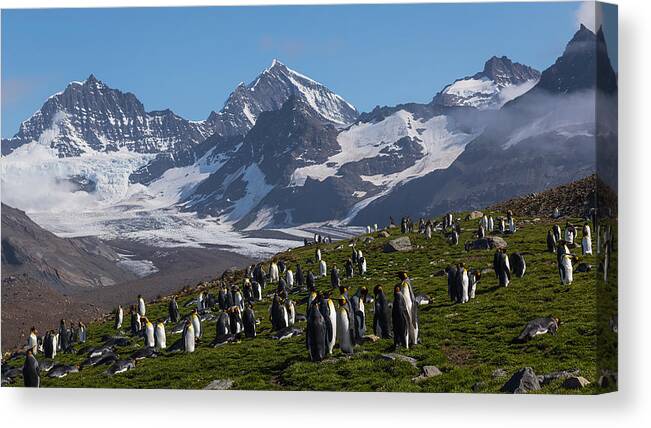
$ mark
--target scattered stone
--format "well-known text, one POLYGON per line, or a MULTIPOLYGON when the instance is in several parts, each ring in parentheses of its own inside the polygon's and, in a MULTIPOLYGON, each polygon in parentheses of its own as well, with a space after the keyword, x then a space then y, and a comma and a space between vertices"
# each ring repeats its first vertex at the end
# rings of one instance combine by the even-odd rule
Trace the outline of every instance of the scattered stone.
POLYGON ((495 379, 507 376, 508 373, 504 369, 500 368, 496 368, 492 373, 493 380, 494 379, 495 379))
POLYGON ((403 252, 412 250, 412 246, 409 237, 404 236, 392 240, 385 244, 383 251, 386 253, 395 252, 403 252))
POLYGON ((510 393, 519 394, 529 393, 529 391, 540 390, 541 388, 538 378, 532 368, 526 367, 519 370, 502 386, 501 391, 510 393))
POLYGON ((432 275, 438 277, 447 275, 446 274, 445 269, 441 269, 437 271, 432 275))
POLYGON ((470 220, 478 219, 483 217, 483 213, 480 211, 473 211, 468 214, 467 219, 470 220))
POLYGON ((384 230, 380 231, 378 234, 379 239, 380 238, 385 238, 390 236, 390 233, 388 231, 384 230))
POLYGON ((503 238, 496 236, 492 236, 483 238, 472 241, 465 244, 465 249, 469 251, 470 250, 479 250, 498 249, 502 249, 507 247, 507 242, 503 238))
POLYGON ((555 380, 560 379, 564 379, 573 376, 577 376, 581 370, 577 369, 570 369, 572 370, 567 370, 556 372, 551 373, 538 376, 539 383, 542 385, 545 385, 555 380))
POLYGON ((367 335, 363 336, 362 340, 366 342, 370 342, 374 343, 381 339, 380 338, 380 337, 375 335, 369 334, 371 335, 367 335))
POLYGON ((417 361, 417 360, 411 357, 410 357, 395 353, 386 353, 388 354, 383 354, 380 356, 384 359, 389 360, 398 360, 406 362, 410 364, 414 367, 416 367, 417 361))
POLYGON ((431 377, 441 375, 442 373, 438 367, 432 365, 422 366, 422 373, 421 375, 425 377, 431 377))
POLYGON ((562 386, 565 388, 570 389, 580 389, 590 384, 588 380, 583 377, 579 376, 571 376, 573 377, 569 377, 563 382, 562 386))
POLYGON ((233 385, 234 381, 230 379, 216 379, 209 384, 204 388, 202 389, 207 390, 228 390, 233 385))

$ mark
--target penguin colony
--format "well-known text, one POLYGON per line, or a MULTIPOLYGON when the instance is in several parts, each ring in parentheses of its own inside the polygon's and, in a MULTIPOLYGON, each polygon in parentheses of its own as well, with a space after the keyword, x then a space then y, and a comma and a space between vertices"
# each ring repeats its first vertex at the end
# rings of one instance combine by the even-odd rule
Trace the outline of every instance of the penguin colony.
MULTIPOLYGON (((69 328, 65 320, 61 320, 58 330, 51 330, 39 337, 35 327, 31 329, 25 349, 11 357, 24 356, 22 372, 24 386, 40 387, 40 376, 62 377, 90 366, 107 366, 106 374, 111 376, 135 369, 139 360, 155 357, 163 353, 193 353, 199 345, 216 347, 256 338, 260 321, 254 310, 254 304, 269 300, 267 316, 271 324, 272 337, 279 340, 305 334, 306 358, 315 362, 327 358, 338 348, 343 354, 352 354, 369 338, 366 328, 369 323, 376 339, 391 340, 394 347, 408 349, 419 344, 418 306, 430 303, 428 295, 417 295, 407 271, 397 272, 394 289, 385 291, 381 285, 374 286, 371 292, 363 285, 352 295, 345 282, 356 275, 367 276, 367 263, 362 251, 352 244, 342 273, 334 262, 328 272, 326 258, 318 244, 332 240, 315 235, 314 249, 314 260, 310 264, 317 274, 297 263, 294 270, 281 259, 249 266, 240 284, 231 284, 225 272, 215 290, 201 292, 181 309, 173 295, 167 305, 167 316, 152 321, 147 316, 147 304, 143 296, 138 295, 128 314, 129 326, 125 325, 124 308, 118 305, 113 314, 113 326, 117 335, 102 337, 103 344, 98 347, 84 347, 88 335, 86 326, 80 321, 69 328), (55 364, 58 353, 76 353, 87 357, 80 365, 55 364), (128 356, 116 354, 115 347, 128 345, 139 341, 142 347, 128 356), (330 289, 318 290, 315 279, 329 276, 330 289), (210 342, 202 341, 204 328, 216 329, 215 339, 210 342), (308 295, 300 302, 293 301, 289 294, 304 293, 308 295), (176 339, 168 346, 168 335, 176 339), (304 309, 306 315, 299 314, 299 308, 304 309), (300 321, 306 327, 297 327, 300 321)), ((547 251, 555 254, 560 284, 570 286, 578 257, 570 251, 580 246, 582 255, 592 254, 591 226, 586 222, 579 228, 567 221, 562 231, 556 224, 546 234, 547 251)), ((483 270, 470 268, 462 260, 445 268, 449 299, 456 304, 464 304, 475 298, 483 270)), ((408 216, 401 219, 400 230, 402 234, 419 233, 429 240, 435 232, 442 234, 450 245, 458 245, 461 231, 460 219, 454 219, 452 213, 447 213, 440 221, 420 219, 416 226, 408 216)), ((527 270, 525 254, 518 252, 507 253, 503 247, 494 251, 493 270, 499 286, 508 287, 513 278, 523 278, 527 270)), ((504 217, 481 216, 474 236, 480 240, 495 234, 512 235, 519 229, 511 211, 504 217)), ((540 334, 555 333, 561 323, 557 317, 545 317, 530 321, 514 342, 525 342, 540 334)), ((597 228, 597 250, 606 253, 601 269, 606 277, 613 240, 612 230, 597 228)), ((2 370, 3 384, 10 382, 20 373, 3 362, 2 370)), ((367 232, 378 232, 375 225, 367 227, 367 232)), ((388 229, 397 227, 391 217, 388 229)), ((590 266, 578 267, 585 272, 590 266)))

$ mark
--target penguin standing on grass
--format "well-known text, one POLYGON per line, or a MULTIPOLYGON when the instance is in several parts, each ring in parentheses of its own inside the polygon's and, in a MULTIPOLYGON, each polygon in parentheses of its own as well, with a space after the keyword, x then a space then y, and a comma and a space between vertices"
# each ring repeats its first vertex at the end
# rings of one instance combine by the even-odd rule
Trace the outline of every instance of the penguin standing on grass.
POLYGON ((456 301, 457 299, 456 283, 457 273, 457 267, 453 265, 446 267, 445 271, 447 275, 448 295, 451 301, 456 301))
POLYGON ((400 287, 396 286, 394 290, 394 298, 392 310, 393 331, 394 343, 394 347, 397 348, 401 346, 408 350, 409 346, 409 330, 410 318, 405 299, 400 287))
POLYGON ((186 319, 185 324, 183 331, 183 349, 185 353, 191 353, 195 351, 195 332, 192 323, 190 319, 186 319))
POLYGON ((387 299, 381 285, 376 285, 374 289, 374 305, 373 328, 375 335, 381 338, 391 338, 390 318, 391 316, 387 299))
POLYGON ((275 283, 279 281, 279 271, 278 266, 273 260, 270 265, 269 276, 270 278, 270 282, 275 283))
POLYGON ((349 354, 353 353, 354 336, 353 327, 350 322, 349 307, 347 299, 342 295, 339 299, 339 307, 337 311, 337 332, 336 336, 339 346, 343 353, 349 354))
POLYGON ((574 256, 568 253, 564 253, 566 254, 562 254, 559 260, 559 271, 561 284, 566 285, 570 285, 573 281, 573 268, 572 263, 574 256))
POLYGON ((557 242, 556 237, 552 230, 547 231, 547 240, 546 238, 547 244, 547 251, 553 253, 554 253, 556 248, 557 242))
POLYGON ((555 241, 558 243, 561 239, 561 230, 559 225, 555 224, 554 225, 552 228, 552 231, 554 235, 555 241))
POLYGON ((118 306, 115 312, 115 321, 114 326, 116 330, 120 330, 123 322, 123 309, 121 305, 118 305, 118 306))
POLYGON ((138 295, 138 299, 137 304, 138 314, 140 317, 144 317, 146 314, 146 305, 143 297, 141 296, 143 295, 138 295))
POLYGON ((319 302, 319 309, 323 317, 326 328, 326 346, 328 354, 332 354, 336 342, 337 326, 337 311, 333 301, 330 297, 330 293, 326 292, 323 296, 319 296, 314 302, 319 302))
POLYGON ((272 325, 272 329, 275 331, 288 327, 288 319, 286 310, 285 306, 281 302, 279 295, 274 295, 269 311, 270 319, 272 325))
POLYGON ((306 285, 308 289, 312 289, 315 285, 315 277, 311 270, 308 270, 308 273, 306 277, 306 285))
POLYGON ((500 286, 504 287, 508 287, 509 283, 511 279, 511 273, 509 261, 504 249, 500 250, 497 250, 496 255, 494 259, 495 265, 495 271, 497 275, 500 286))
POLYGON ((256 337, 256 325, 255 314, 252 305, 248 304, 243 313, 242 320, 244 331, 245 337, 252 338, 256 337))
POLYGON ((57 341, 57 337, 56 333, 52 330, 51 330, 46 333, 43 346, 44 350, 44 357, 50 359, 54 359, 56 355, 58 346, 57 341))
POLYGON ((175 296, 173 296, 169 303, 168 307, 169 317, 171 322, 174 323, 178 323, 180 319, 180 312, 179 314, 178 304, 175 296))
POLYGON ((40 378, 39 365, 36 359, 33 354, 32 349, 28 349, 26 353, 25 360, 22 371, 23 375, 24 385, 26 387, 33 387, 37 388, 40 387, 40 378))
POLYGON ((325 260, 321 259, 319 263, 319 276, 321 277, 325 277, 327 274, 327 265, 325 261, 325 260))
POLYGON ((586 223, 583 227, 582 234, 583 232, 582 245, 582 254, 585 255, 592 255, 592 251, 591 236, 590 226, 586 223))
POLYGON ((144 339, 145 347, 154 347, 155 345, 154 332, 154 327, 152 323, 145 317, 144 316, 141 320, 141 324, 142 322, 144 326, 144 339))
POLYGON ((510 254, 509 261, 512 271, 516 277, 521 278, 525 275, 526 267, 526 263, 523 255, 518 252, 510 254))
POLYGON ((469 281, 467 269, 463 263, 460 263, 457 268, 456 283, 456 302, 461 304, 468 302, 469 298, 468 290, 469 286, 469 281))
POLYGON ((481 271, 477 269, 473 271, 469 274, 468 292, 469 298, 470 299, 474 299, 476 294, 476 289, 481 277, 481 271))
POLYGON ((339 269, 338 271, 337 267, 335 263, 332 268, 330 273, 331 281, 331 287, 333 288, 337 288, 339 287, 341 283, 339 273, 339 269))
POLYGON ((350 279, 351 278, 354 276, 354 272, 353 263, 351 259, 350 258, 346 261, 345 266, 346 278, 350 279))
POLYGON ((30 332, 30 334, 28 340, 27 349, 32 351, 32 355, 36 355, 38 351, 38 342, 37 331, 35 327, 31 327, 30 332))
POLYGON ((355 295, 350 298, 351 305, 354 317, 354 343, 358 344, 362 343, 363 338, 366 333, 365 322, 365 301, 368 293, 366 287, 360 287, 355 295))
POLYGON ((289 288, 293 288, 294 286, 294 275, 291 269, 287 269, 285 273, 285 280, 289 288))
POLYGON ((166 349, 166 334, 164 324, 162 319, 159 319, 156 325, 155 332, 155 347, 158 349, 166 349))
POLYGON ((194 333, 195 334, 195 338, 198 339, 201 337, 202 333, 201 321, 199 317, 196 309, 193 309, 191 316, 190 316, 194 333))
POLYGON ((252 291, 253 297, 255 301, 261 301, 262 299, 262 289, 260 283, 256 281, 255 280, 252 284, 252 291))
POLYGON ((318 302, 315 300, 310 307, 308 312, 307 325, 306 344, 311 361, 316 362, 324 359, 327 351, 327 330, 325 320, 318 306, 318 302))
POLYGON ((299 287, 303 287, 305 282, 305 280, 303 272, 300 264, 296 264, 296 273, 295 278, 296 276, 296 282, 299 287))

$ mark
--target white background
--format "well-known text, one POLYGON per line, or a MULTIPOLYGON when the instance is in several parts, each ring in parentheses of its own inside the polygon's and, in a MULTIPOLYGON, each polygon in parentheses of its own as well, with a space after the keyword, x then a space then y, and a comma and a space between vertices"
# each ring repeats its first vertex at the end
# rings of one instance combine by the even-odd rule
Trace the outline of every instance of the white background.
MULTIPOLYGON (((644 0, 619 0, 619 46, 620 150, 619 207, 620 221, 619 258, 620 286, 619 333, 620 340, 619 393, 593 397, 474 395, 470 394, 296 393, 172 391, 102 390, 52 390, 0 389, 0 422, 3 426, 94 427, 123 425, 132 426, 193 426, 197 425, 262 427, 373 426, 407 427, 419 422, 425 426, 477 427, 508 426, 542 427, 588 426, 649 426, 651 411, 649 396, 651 388, 651 328, 650 235, 651 207, 649 203, 651 162, 649 130, 651 126, 651 64, 648 56, 651 51, 651 2, 644 0)), ((64 6, 68 7, 182 5, 179 1, 108 0, 60 1, 0 0, 0 8, 25 7, 64 6)), ((238 2, 194 1, 186 5, 233 4, 238 2)), ((281 3, 312 3, 306 0, 281 3)), ((246 1, 252 4, 265 2, 246 1)))

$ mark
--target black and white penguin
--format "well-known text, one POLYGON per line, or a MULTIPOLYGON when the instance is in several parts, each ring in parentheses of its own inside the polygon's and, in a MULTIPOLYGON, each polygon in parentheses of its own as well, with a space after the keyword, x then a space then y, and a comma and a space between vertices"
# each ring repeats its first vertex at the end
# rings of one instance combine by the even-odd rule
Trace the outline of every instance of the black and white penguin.
POLYGON ((375 335, 381 338, 390 338, 391 334, 390 319, 391 315, 389 309, 389 305, 385 293, 380 285, 376 285, 374 289, 374 305, 373 328, 375 335))
POLYGON ((318 302, 315 300, 309 308, 307 320, 306 344, 311 361, 320 361, 324 359, 327 351, 327 329, 325 320, 318 306, 318 302))
POLYGON ((35 327, 33 327, 35 326, 31 327, 27 345, 26 349, 31 351, 34 356, 38 353, 38 340, 37 331, 35 327))
POLYGON ((366 274, 367 270, 366 258, 364 256, 360 256, 358 259, 358 271, 360 276, 364 276, 366 274))
POLYGON ((319 263, 319 276, 321 277, 325 277, 327 274, 327 265, 325 261, 325 260, 321 259, 319 263))
POLYGON ((190 318, 195 336, 196 339, 199 339, 201 337, 202 333, 201 319, 199 317, 196 309, 193 309, 192 314, 191 312, 190 318))
POLYGON ((546 237, 547 245, 547 251, 553 253, 554 253, 556 249, 557 241, 554 232, 550 229, 547 233, 547 239, 546 237))
POLYGON ((236 335, 241 333, 244 331, 244 327, 242 318, 242 314, 239 306, 232 306, 228 312, 229 316, 231 334, 235 334, 236 335))
POLYGON ((350 321, 350 314, 349 303, 345 297, 341 296, 339 299, 339 307, 337 311, 337 317, 336 326, 337 328, 336 339, 342 352, 348 354, 353 354, 354 335, 353 328, 350 321))
POLYGON ((350 301, 354 317, 354 324, 353 328, 354 334, 354 343, 358 344, 362 343, 363 338, 366 334, 365 317, 365 301, 368 293, 367 288, 362 286, 358 289, 356 294, 350 298, 350 301))
POLYGON ((138 295, 137 304, 138 315, 143 318, 146 314, 146 305, 144 299, 142 295, 138 295))
POLYGON ((350 258, 346 260, 345 266, 346 278, 350 279, 351 278, 354 276, 354 272, 353 263, 351 259, 350 258))
POLYGON ((155 347, 158 349, 166 349, 166 333, 164 324, 162 319, 159 319, 156 325, 155 330, 155 347))
POLYGON ((67 352, 70 348, 70 339, 68 331, 65 320, 61 318, 58 334, 58 347, 61 352, 67 352))
POLYGON ((449 240, 450 244, 454 246, 458 245, 459 241, 459 233, 455 230, 453 230, 449 235, 449 240))
POLYGON ((288 327, 288 319, 286 310, 285 306, 281 302, 279 295, 274 295, 269 311, 272 328, 275 331, 288 327))
POLYGON ((481 271, 478 269, 475 270, 469 273, 469 277, 468 290, 469 299, 474 299, 476 294, 477 285, 479 282, 481 278, 481 271))
POLYGON ((574 259, 574 256, 568 253, 565 253, 560 256, 559 261, 558 269, 559 269, 560 280, 562 285, 570 285, 573 281, 573 268, 572 263, 574 259))
POLYGON ((409 334, 410 316, 406 304, 405 299, 400 287, 398 285, 394 290, 394 298, 392 310, 393 333, 394 341, 394 346, 397 348, 401 346, 407 349, 409 348, 409 334))
POLYGON ((336 342, 337 326, 337 312, 334 303, 330 297, 330 293, 326 292, 323 296, 319 296, 314 300, 319 302, 319 309, 323 317, 326 328, 326 346, 328 354, 332 354, 336 342))
POLYGON ((80 343, 85 343, 87 339, 87 328, 84 323, 80 320, 78 323, 77 328, 77 341, 80 343))
POLYGON ((153 324, 145 317, 141 317, 141 322, 143 325, 144 332, 143 336, 144 340, 144 347, 155 347, 154 328, 153 324))
POLYGON ((169 318, 172 323, 177 323, 180 319, 180 315, 177 302, 175 296, 173 296, 168 305, 168 308, 169 318))
POLYGON ((552 231, 554 235, 555 239, 556 242, 558 243, 561 239, 561 230, 559 225, 555 224, 554 225, 552 228, 552 231))
POLYGON ((511 272, 510 267, 509 260, 504 250, 498 250, 496 256, 495 271, 498 277, 499 285, 504 287, 508 287, 511 277, 511 272))
POLYGON ((318 262, 320 262, 322 258, 322 256, 320 248, 317 247, 315 250, 315 260, 318 262))
POLYGON ((553 317, 546 317, 542 318, 538 318, 528 322, 518 337, 513 340, 514 343, 523 343, 532 339, 536 336, 548 333, 555 335, 559 327, 560 319, 553 317))
POLYGON ((515 252, 510 255, 509 260, 510 266, 513 273, 516 277, 521 278, 525 275, 526 267, 526 263, 523 255, 519 252, 515 252))
POLYGON ((352 247, 351 260, 353 264, 357 264, 358 254, 357 250, 354 245, 352 247))
POLYGON ((256 325, 255 314, 252 306, 248 304, 243 313, 242 320, 244 331, 245 337, 252 338, 256 337, 256 325))
POLYGON ((231 334, 230 327, 230 318, 227 311, 222 311, 217 319, 216 326, 216 339, 226 336, 231 334))
POLYGON ((40 387, 40 377, 39 364, 32 352, 32 349, 28 349, 25 356, 25 360, 22 371, 23 375, 24 387, 40 387))
POLYGON ((417 315, 418 305, 415 299, 415 295, 411 281, 408 276, 407 272, 401 271, 398 275, 401 281, 400 287, 403 295, 409 316, 409 324, 408 329, 410 345, 415 345, 418 341, 419 328, 417 315))
POLYGON ((140 322, 140 317, 137 312, 134 306, 131 306, 130 311, 130 326, 131 334, 135 336, 139 335, 141 331, 142 327, 141 320, 140 322))
POLYGON ((255 301, 261 301, 262 299, 262 289, 260 283, 256 281, 255 281, 251 283, 252 289, 253 297, 255 301))
POLYGON ((592 248, 591 235, 590 226, 586 223, 583 227, 582 231, 583 235, 582 240, 582 254, 585 255, 592 255, 592 248))
POLYGON ((507 228, 508 232, 512 234, 516 232, 517 228, 513 215, 512 211, 510 209, 507 213, 507 228))
POLYGON ((491 214, 488 219, 488 230, 489 232, 493 232, 494 230, 494 220, 491 214))
POLYGON ((451 301, 456 301, 458 297, 457 288, 456 286, 457 282, 457 272, 458 270, 456 266, 452 265, 446 268, 445 271, 447 275, 448 295, 451 301))
POLYGON ((307 275, 306 278, 306 285, 309 290, 315 286, 315 277, 311 270, 309 270, 307 275))
POLYGON ((460 263, 457 268, 456 282, 455 287, 456 290, 455 295, 457 303, 464 303, 468 302, 469 298, 468 287, 469 289, 469 281, 467 269, 463 263, 460 263))
POLYGON ((242 294, 237 286, 233 286, 231 290, 231 294, 233 299, 233 306, 237 306, 241 309, 239 310, 242 311, 244 307, 244 298, 242 294))
POLYGON ((185 324, 183 331, 182 337, 183 341, 183 350, 187 353, 191 353, 195 351, 195 337, 196 337, 192 322, 190 319, 186 319, 185 324))
POLYGON ((279 271, 278 267, 276 263, 272 261, 270 265, 269 275, 270 281, 271 283, 275 283, 279 281, 279 271))
POLYGON ((293 326, 295 323, 296 314, 294 302, 290 299, 285 299, 285 300, 284 304, 287 316, 287 322, 288 326, 293 326))
POLYGON ((285 280, 289 288, 293 288, 294 286, 294 275, 291 269, 287 269, 285 273, 285 280))
POLYGON ((303 272, 300 264, 296 264, 296 273, 295 277, 297 285, 300 287, 304 286, 305 280, 303 272))
POLYGON ((43 346, 45 358, 52 359, 56 356, 58 346, 57 341, 57 337, 56 333, 52 330, 51 330, 46 333, 43 346))
POLYGON ((331 287, 333 288, 337 288, 339 287, 341 282, 340 279, 339 275, 339 271, 337 268, 336 264, 334 264, 332 269, 331 270, 330 274, 331 280, 331 287))
POLYGON ((477 234, 478 239, 481 239, 485 238, 485 230, 483 226, 481 224, 478 229, 477 234))
POLYGON ((123 315, 124 317, 123 309, 121 305, 118 305, 118 306, 115 312, 115 318, 114 327, 116 330, 120 330, 123 322, 123 315))

